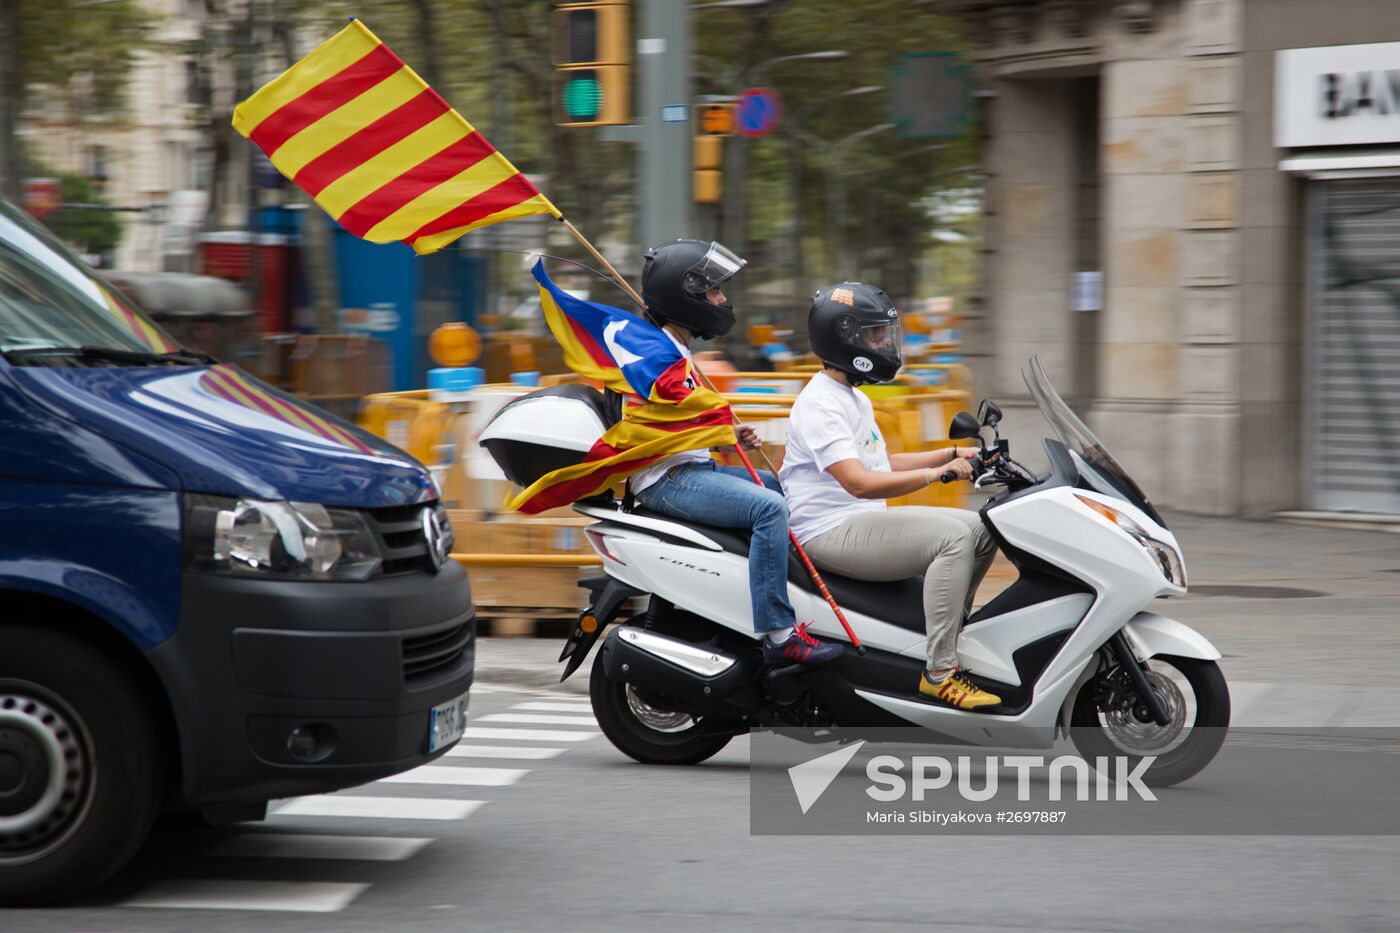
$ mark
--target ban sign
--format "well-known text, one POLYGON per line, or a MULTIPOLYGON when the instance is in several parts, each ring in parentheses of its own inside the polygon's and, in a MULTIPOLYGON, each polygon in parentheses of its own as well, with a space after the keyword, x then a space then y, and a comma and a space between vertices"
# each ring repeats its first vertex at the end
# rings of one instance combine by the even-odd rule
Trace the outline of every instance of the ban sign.
POLYGON ((749 88, 740 93, 737 110, 737 121, 740 134, 747 137, 757 137, 767 135, 773 132, 779 124, 782 110, 781 100, 776 91, 770 88, 749 88))

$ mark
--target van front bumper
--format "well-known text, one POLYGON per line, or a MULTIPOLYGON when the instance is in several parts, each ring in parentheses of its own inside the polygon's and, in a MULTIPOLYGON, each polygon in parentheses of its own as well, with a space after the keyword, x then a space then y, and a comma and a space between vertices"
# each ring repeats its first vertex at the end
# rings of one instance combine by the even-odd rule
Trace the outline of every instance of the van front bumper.
POLYGON ((257 580, 196 573, 184 574, 181 620, 175 635, 147 654, 169 693, 179 743, 180 803, 197 807, 222 806, 330 791, 372 781, 429 761, 443 751, 428 752, 431 709, 466 694, 473 680, 476 623, 465 570, 450 560, 439 573, 403 574, 350 583, 257 580))

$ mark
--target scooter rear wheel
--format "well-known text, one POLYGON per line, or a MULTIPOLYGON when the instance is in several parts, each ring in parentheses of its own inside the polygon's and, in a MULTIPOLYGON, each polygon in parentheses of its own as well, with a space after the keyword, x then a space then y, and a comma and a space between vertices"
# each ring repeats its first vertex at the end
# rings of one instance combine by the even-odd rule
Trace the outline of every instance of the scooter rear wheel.
POLYGON ((705 731, 703 719, 665 709, 664 702, 639 692, 629 684, 608 679, 604 670, 603 653, 599 652, 595 659, 590 678, 590 696, 593 712, 605 736, 623 753, 640 762, 650 764, 687 765, 702 762, 722 750, 733 737, 728 734, 712 734, 705 731))
POLYGON ((1141 777, 1148 786, 1167 787, 1191 778, 1211 762, 1223 744, 1230 719, 1230 698, 1225 679, 1216 662, 1161 654, 1147 662, 1149 680, 1168 707, 1174 721, 1164 728, 1131 711, 1105 711, 1100 708, 1098 677, 1085 682, 1075 700, 1071 720, 1071 739, 1090 765, 1098 758, 1126 757, 1132 767, 1149 754, 1157 758, 1141 777), (1189 690, 1189 697, 1179 687, 1182 680, 1189 690))

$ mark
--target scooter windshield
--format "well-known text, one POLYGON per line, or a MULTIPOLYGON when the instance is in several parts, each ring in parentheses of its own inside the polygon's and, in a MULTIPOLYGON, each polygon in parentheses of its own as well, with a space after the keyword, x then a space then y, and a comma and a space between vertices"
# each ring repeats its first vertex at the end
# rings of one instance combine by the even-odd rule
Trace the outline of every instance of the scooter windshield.
POLYGON ((1165 527, 1165 523, 1140 488, 1108 451, 1101 442, 1064 401, 1052 385, 1036 356, 1032 356, 1022 367, 1022 375, 1032 397, 1060 440, 1108 482, 1116 492, 1165 527))

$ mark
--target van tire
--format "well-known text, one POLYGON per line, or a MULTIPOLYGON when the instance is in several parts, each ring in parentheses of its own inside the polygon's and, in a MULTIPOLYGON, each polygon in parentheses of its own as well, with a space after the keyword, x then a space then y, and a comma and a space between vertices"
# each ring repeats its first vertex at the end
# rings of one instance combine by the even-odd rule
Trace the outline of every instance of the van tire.
MULTIPOLYGON (((163 791, 155 716, 134 678, 92 644, 51 628, 23 624, 0 627, 0 728, 9 728, 9 742, 46 762, 45 742, 57 743, 70 767, 58 778, 47 764, 20 773, 47 775, 33 786, 62 784, 62 802, 49 811, 40 803, 7 815, 17 821, 27 814, 48 813, 48 818, 24 831, 0 832, 0 904, 46 905, 89 892, 126 863, 143 843, 157 815, 163 791)), ((22 806, 11 801, 11 812, 22 806)))

